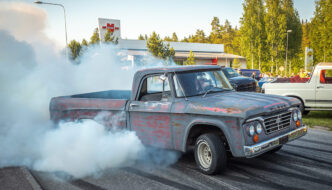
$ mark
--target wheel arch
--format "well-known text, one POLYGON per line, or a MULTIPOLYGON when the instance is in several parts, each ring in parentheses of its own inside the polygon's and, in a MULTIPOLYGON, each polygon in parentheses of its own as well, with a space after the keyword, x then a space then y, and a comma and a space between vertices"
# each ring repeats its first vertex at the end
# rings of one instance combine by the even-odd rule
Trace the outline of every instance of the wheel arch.
POLYGON ((189 148, 190 146, 195 144, 196 139, 202 134, 212 132, 216 132, 224 141, 227 145, 228 147, 229 139, 227 136, 227 133, 225 133, 223 127, 219 126, 221 125, 219 124, 208 122, 192 122, 187 129, 184 137, 184 141, 182 149, 185 153, 189 148))

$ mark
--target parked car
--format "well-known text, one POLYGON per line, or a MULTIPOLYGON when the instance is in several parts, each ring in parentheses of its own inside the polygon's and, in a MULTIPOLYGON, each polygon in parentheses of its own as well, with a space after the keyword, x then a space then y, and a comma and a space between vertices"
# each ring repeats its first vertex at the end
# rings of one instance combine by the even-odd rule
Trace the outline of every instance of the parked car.
POLYGON ((288 80, 291 82, 285 83, 265 83, 263 86, 263 91, 267 94, 272 94, 293 97, 297 98, 301 101, 300 110, 305 114, 309 113, 310 110, 332 110, 332 63, 320 63, 316 65, 316 66, 310 79, 296 80, 288 80))
POLYGON ((258 89, 259 92, 263 92, 262 89, 263 84, 266 83, 271 83, 276 81, 277 79, 278 78, 268 77, 265 77, 261 78, 258 82, 258 87, 259 91, 258 89))
POLYGON ((222 70, 225 75, 228 79, 231 84, 236 91, 247 91, 256 92, 257 86, 257 82, 255 79, 248 77, 243 76, 237 73, 233 68, 229 67, 222 67, 222 70))
POLYGON ((226 168, 228 151, 234 157, 251 158, 272 151, 278 151, 284 144, 303 136, 307 133, 307 127, 303 125, 301 115, 298 107, 301 102, 295 98, 248 92, 235 92, 219 66, 188 66, 182 67, 153 68, 137 71, 134 77, 132 90, 124 91, 114 90, 67 96, 53 98, 50 103, 50 111, 51 119, 56 123, 62 120, 77 121, 84 119, 93 119, 101 112, 110 114, 104 121, 106 126, 114 126, 125 129, 135 131, 140 140, 146 145, 186 152, 194 149, 196 163, 201 172, 208 174, 214 174, 226 168), (116 122, 110 117, 118 113, 116 122))
POLYGON ((261 73, 260 70, 256 69, 240 69, 240 74, 244 76, 253 78, 253 73, 255 77, 254 78, 258 81, 259 81, 261 77, 260 76, 261 73))

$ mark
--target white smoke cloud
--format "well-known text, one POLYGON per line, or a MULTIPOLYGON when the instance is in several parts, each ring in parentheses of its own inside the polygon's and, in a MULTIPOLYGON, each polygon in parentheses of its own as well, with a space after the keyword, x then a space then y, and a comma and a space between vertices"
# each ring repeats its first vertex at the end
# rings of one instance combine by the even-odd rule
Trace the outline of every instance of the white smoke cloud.
POLYGON ((9 166, 27 166, 34 169, 53 172, 58 171, 65 172, 76 177, 83 177, 110 167, 128 166, 138 159, 158 164, 170 164, 177 161, 178 155, 172 153, 160 154, 164 151, 155 151, 144 148, 135 133, 131 131, 106 130, 104 126, 92 120, 80 122, 61 123, 58 127, 49 121, 49 102, 51 98, 57 96, 115 89, 130 89, 134 70, 122 69, 123 57, 119 56, 119 51, 116 47, 109 45, 93 46, 86 50, 80 65, 71 64, 63 58, 43 32, 47 16, 43 10, 24 3, 8 3, 0 2, 0 113, 0 167, 9 166))
POLYGON ((88 173, 95 173, 107 168, 113 168, 132 165, 140 153, 145 149, 137 137, 133 132, 125 131, 111 132, 106 130, 104 126, 92 120, 87 120, 80 123, 70 122, 60 124, 59 129, 48 131, 43 138, 41 148, 41 159, 35 163, 34 169, 45 171, 60 171, 68 173, 76 177, 83 177, 88 173))

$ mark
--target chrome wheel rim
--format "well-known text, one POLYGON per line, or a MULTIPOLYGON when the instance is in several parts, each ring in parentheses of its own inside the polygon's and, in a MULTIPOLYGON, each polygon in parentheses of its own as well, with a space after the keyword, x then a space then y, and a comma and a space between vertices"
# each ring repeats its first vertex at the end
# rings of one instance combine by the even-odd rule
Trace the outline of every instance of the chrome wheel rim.
POLYGON ((199 161, 201 165, 205 168, 209 168, 211 164, 212 160, 212 155, 211 150, 209 146, 206 142, 202 141, 198 146, 198 148, 197 152, 199 161))

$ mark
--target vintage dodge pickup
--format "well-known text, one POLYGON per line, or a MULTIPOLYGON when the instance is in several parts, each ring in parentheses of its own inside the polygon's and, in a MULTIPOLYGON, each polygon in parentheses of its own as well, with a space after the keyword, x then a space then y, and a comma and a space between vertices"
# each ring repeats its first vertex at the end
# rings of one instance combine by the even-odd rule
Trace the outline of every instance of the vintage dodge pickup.
POLYGON ((114 126, 134 131, 145 145, 185 152, 193 149, 198 168, 205 174, 215 174, 225 169, 227 162, 227 156, 251 158, 265 153, 279 150, 284 144, 307 134, 307 127, 303 126, 301 114, 298 107, 301 102, 296 98, 245 92, 235 92, 219 66, 188 66, 181 67, 154 68, 137 71, 134 77, 132 90, 125 91, 113 90, 52 98, 50 105, 50 111, 51 119, 56 123, 60 121, 79 121, 85 119, 93 119, 102 111, 110 114, 104 122, 106 126, 114 126), (112 118, 115 114, 117 119, 112 118))

